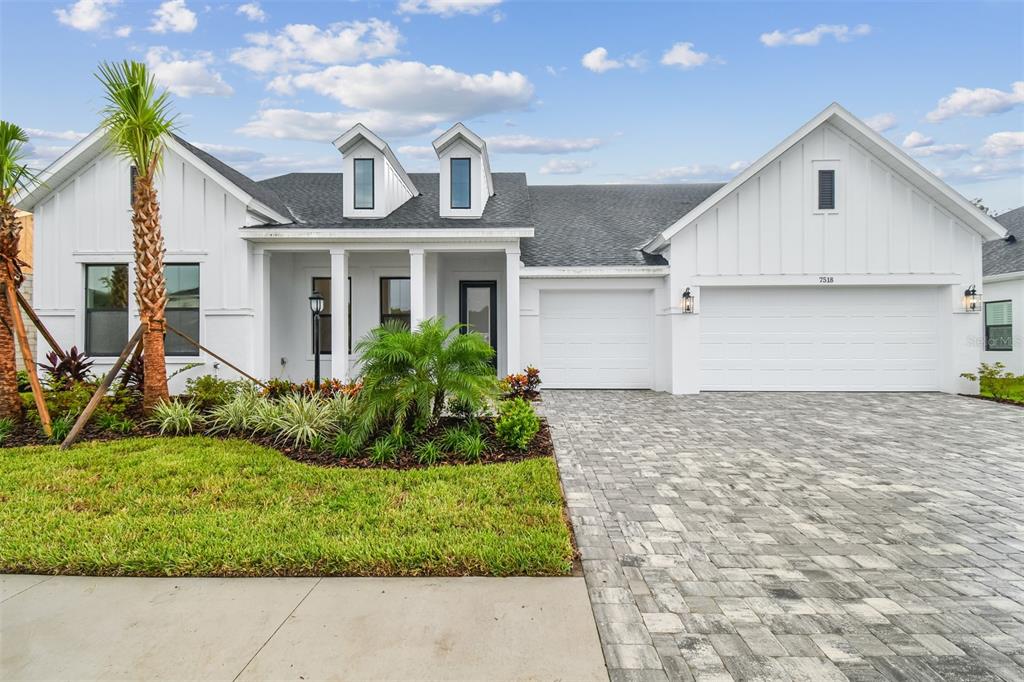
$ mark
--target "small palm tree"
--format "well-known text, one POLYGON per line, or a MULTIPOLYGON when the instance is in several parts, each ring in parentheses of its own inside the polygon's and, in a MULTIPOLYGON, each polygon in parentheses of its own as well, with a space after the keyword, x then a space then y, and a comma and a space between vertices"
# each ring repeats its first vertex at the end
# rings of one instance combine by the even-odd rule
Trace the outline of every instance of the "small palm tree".
POLYGON ((15 196, 35 179, 35 175, 26 165, 28 136, 22 128, 8 121, 0 121, 0 417, 21 418, 22 404, 18 392, 15 349, 14 326, 11 311, 11 303, 7 298, 7 283, 11 282, 19 288, 23 279, 19 257, 21 225, 12 202, 15 196))
POLYGON ((362 387, 358 398, 364 406, 364 428, 371 430, 388 421, 396 433, 406 428, 418 432, 428 428, 439 417, 447 399, 478 409, 497 394, 497 380, 492 362, 494 351, 486 340, 477 333, 461 334, 462 325, 447 326, 443 318, 423 320, 416 331, 411 331, 400 321, 391 321, 372 331, 356 345, 355 350, 360 355, 362 387))
POLYGON ((166 136, 175 129, 175 119, 167 90, 158 91, 154 78, 142 62, 127 61, 101 64, 97 76, 105 89, 106 103, 101 113, 112 151, 131 162, 137 173, 133 188, 132 205, 133 240, 136 281, 136 298, 142 323, 147 327, 143 335, 144 379, 143 409, 147 414, 168 397, 168 389, 164 349, 166 286, 163 261, 165 248, 160 223, 160 208, 154 179, 162 166, 166 136))

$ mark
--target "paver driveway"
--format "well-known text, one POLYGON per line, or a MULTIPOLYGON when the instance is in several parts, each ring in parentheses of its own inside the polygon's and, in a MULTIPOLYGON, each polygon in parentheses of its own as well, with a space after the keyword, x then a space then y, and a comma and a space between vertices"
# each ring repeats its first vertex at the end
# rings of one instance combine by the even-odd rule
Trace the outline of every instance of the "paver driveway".
POLYGON ((623 391, 548 391, 542 406, 552 425, 559 462, 605 656, 613 679, 856 679, 1024 679, 1024 410, 967 398, 936 394, 709 394, 685 396, 623 391))

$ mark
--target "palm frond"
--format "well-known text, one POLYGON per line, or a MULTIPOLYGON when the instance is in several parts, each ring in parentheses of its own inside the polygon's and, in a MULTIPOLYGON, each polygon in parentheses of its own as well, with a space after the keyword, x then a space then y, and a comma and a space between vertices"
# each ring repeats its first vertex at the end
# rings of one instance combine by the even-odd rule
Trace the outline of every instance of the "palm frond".
POLYGON ((111 147, 115 153, 131 161, 142 175, 149 175, 159 169, 163 159, 164 137, 176 130, 176 116, 173 112, 168 91, 158 89, 155 79, 144 63, 126 60, 121 62, 101 63, 96 76, 105 89, 105 103, 101 111, 102 120, 101 125, 108 131, 111 147))
POLYGON ((0 120, 0 202, 6 204, 10 202, 16 194, 26 189, 38 179, 37 173, 29 168, 27 164, 29 150, 27 146, 29 139, 27 132, 18 125, 8 121, 0 120))

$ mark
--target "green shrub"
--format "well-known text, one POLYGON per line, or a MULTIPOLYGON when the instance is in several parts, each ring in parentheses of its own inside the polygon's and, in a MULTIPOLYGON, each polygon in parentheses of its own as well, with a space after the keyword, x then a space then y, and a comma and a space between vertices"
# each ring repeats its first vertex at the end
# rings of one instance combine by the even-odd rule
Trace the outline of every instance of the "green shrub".
POLYGON ((478 462, 480 459, 486 447, 484 439, 481 435, 466 433, 459 441, 456 451, 464 460, 471 462, 478 462))
POLYGON ((981 363, 978 373, 962 373, 960 376, 974 382, 978 382, 980 392, 998 399, 1006 400, 1011 398, 1014 392, 1024 381, 1024 375, 1016 375, 1006 369, 1004 363, 997 362, 992 364, 981 363))
POLYGON ((331 446, 332 452, 339 457, 346 458, 351 458, 356 456, 359 452, 361 444, 358 438, 347 432, 341 430, 335 436, 331 446))
POLYGON ((497 382, 491 362, 494 351, 484 337, 476 333, 460 333, 461 325, 447 326, 442 318, 424 320, 414 332, 399 322, 391 321, 375 329, 356 345, 355 352, 361 356, 362 370, 362 388, 358 397, 364 410, 362 417, 367 432, 383 426, 395 434, 405 431, 420 433, 436 421, 447 401, 452 400, 478 407, 484 405, 497 394, 497 382))
POLYGON ((160 402, 153 410, 152 416, 149 422, 158 428, 161 435, 172 434, 176 435, 193 433, 201 427, 204 421, 197 404, 192 401, 182 401, 171 400, 160 402))
POLYGON ((437 463, 441 457, 442 453, 441 449, 434 441, 425 441, 417 446, 415 450, 415 454, 418 462, 423 465, 433 465, 437 463))
POLYGON ((249 389, 244 388, 236 393, 234 397, 222 404, 212 407, 207 414, 208 432, 213 433, 244 434, 255 430, 255 420, 259 401, 265 400, 253 391, 249 389))
POLYGON ((463 427, 447 427, 442 433, 438 440, 441 447, 448 452, 458 452, 459 446, 463 438, 472 435, 463 427))
POLYGON ((12 417, 2 417, 0 420, 0 446, 11 434, 15 430, 17 423, 12 417))
POLYGON ((132 420, 112 411, 105 411, 96 413, 95 420, 96 425, 102 430, 126 435, 132 432, 135 427, 135 422, 132 420))
POLYGON ((234 398, 239 392, 241 388, 240 382, 223 379, 212 375, 202 375, 187 380, 185 395, 192 401, 198 404, 201 408, 206 409, 225 404, 234 398))
POLYGON ((32 390, 28 372, 24 370, 18 370, 16 374, 17 380, 18 392, 21 393, 29 392, 32 390))
POLYGON ((300 395, 288 395, 279 401, 279 410, 277 414, 275 431, 278 439, 292 442, 295 447, 304 446, 310 447, 320 439, 325 439, 332 431, 331 412, 327 401, 319 397, 308 397, 300 395))
POLYGON ((397 461, 400 450, 392 437, 380 437, 371 445, 369 460, 375 464, 382 465, 391 462, 397 461))
POLYGON ((261 433, 271 435, 276 433, 279 422, 282 409, 280 402, 261 396, 253 402, 253 410, 250 418, 250 427, 253 433, 261 433))
POLYGON ((45 399, 50 415, 61 415, 72 414, 76 416, 82 413, 96 389, 96 385, 88 383, 73 383, 63 390, 53 390, 45 392, 45 399))
POLYGON ((502 443, 511 448, 522 451, 526 450, 540 429, 540 421, 531 404, 521 397, 499 403, 498 408, 499 416, 495 423, 495 431, 497 436, 502 443))
POLYGON ((51 432, 50 441, 54 443, 59 443, 63 442, 73 427, 77 417, 74 415, 66 414, 52 420, 51 425, 51 432))

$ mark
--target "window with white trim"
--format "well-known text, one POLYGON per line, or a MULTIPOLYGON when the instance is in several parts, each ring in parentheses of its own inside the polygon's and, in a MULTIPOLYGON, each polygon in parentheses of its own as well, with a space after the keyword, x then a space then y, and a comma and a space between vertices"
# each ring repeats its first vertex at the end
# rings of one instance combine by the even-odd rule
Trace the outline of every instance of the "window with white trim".
POLYGON ((1012 310, 1012 301, 1008 300, 985 302, 985 347, 987 351, 1013 351, 1012 310))

